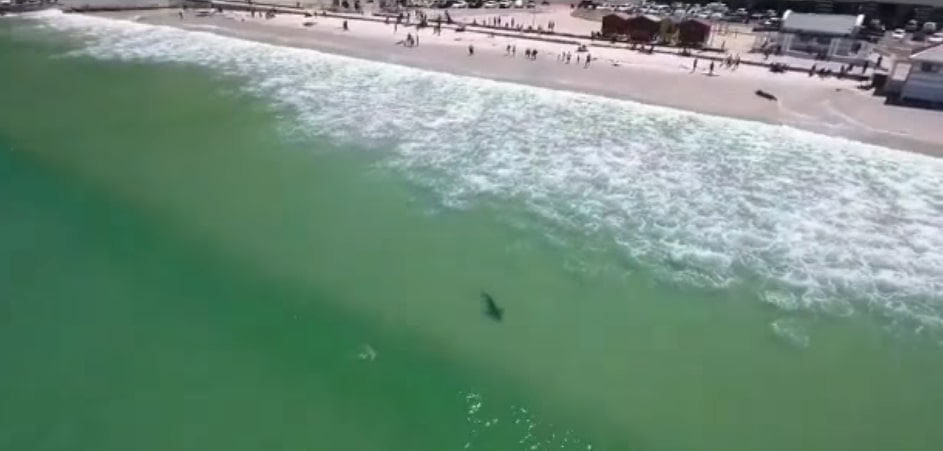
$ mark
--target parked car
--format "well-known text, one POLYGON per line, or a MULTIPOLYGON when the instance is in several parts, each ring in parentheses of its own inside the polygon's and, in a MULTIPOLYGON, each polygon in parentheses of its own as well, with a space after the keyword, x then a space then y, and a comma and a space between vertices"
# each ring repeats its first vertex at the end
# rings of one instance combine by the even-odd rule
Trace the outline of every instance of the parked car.
POLYGON ((937 44, 943 43, 943 32, 938 32, 927 38, 927 42, 937 44))
POLYGON ((937 32, 938 28, 937 23, 935 22, 927 22, 923 24, 922 30, 927 33, 930 34, 937 32))
POLYGON ((526 8, 535 8, 536 6, 536 2, 533 0, 528 0, 526 4, 526 8))
POLYGON ((498 6, 497 2, 492 0, 488 0, 483 3, 483 7, 486 8, 490 9, 497 8, 498 6))
POLYGON ((893 31, 892 36, 893 39, 902 40, 904 39, 906 35, 906 31, 903 29, 897 29, 893 31))
POLYGON ((511 1, 507 0, 503 0, 498 3, 499 8, 504 9, 510 8, 512 4, 511 1))
POLYGON ((913 20, 908 21, 905 26, 905 31, 909 32, 913 32, 917 30, 918 28, 918 23, 917 21, 912 19, 913 20))
POLYGON ((460 9, 464 9, 468 7, 468 5, 465 1, 461 0, 454 2, 451 6, 451 8, 460 9))

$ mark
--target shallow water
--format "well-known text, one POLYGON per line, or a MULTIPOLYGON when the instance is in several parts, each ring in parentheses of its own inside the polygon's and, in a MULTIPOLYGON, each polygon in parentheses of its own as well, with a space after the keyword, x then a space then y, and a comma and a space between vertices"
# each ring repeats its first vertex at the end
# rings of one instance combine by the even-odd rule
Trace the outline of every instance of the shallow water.
POLYGON ((926 157, 792 130, 574 94, 441 74, 176 30, 85 17, 50 15, 0 23, 0 55, 3 65, 0 122, 5 206, 3 310, 1 357, 17 370, 1 381, 0 441, 15 449, 199 448, 204 449, 459 449, 759 449, 927 449, 939 439, 941 352, 941 162, 926 157), (492 324, 480 315, 479 294, 485 289, 508 311, 504 323, 492 324))

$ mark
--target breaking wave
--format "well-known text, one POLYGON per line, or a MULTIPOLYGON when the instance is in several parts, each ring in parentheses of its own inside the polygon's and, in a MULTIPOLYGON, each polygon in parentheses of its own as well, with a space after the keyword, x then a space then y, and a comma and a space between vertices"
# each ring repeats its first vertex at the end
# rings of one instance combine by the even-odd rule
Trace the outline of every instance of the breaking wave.
POLYGON ((943 325, 943 160, 772 125, 716 117, 623 101, 433 72, 162 27, 75 15, 43 14, 37 23, 87 39, 80 54, 106 59, 180 63, 204 66, 249 80, 245 87, 297 113, 296 133, 313 133, 390 151, 384 162, 424 186, 431 187, 447 205, 459 208, 487 199, 513 199, 554 225, 611 241, 634 261, 675 280, 710 286, 749 282, 759 284, 758 298, 787 310, 810 308, 845 313, 864 309, 927 325, 943 325))

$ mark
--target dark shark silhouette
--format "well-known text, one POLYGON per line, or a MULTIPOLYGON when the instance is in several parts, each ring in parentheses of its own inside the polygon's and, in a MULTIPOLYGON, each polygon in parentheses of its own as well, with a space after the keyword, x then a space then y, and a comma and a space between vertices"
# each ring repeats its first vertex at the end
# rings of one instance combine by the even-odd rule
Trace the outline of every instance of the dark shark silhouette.
POLYGON ((498 322, 502 321, 504 312, 496 303, 491 295, 485 292, 482 292, 481 295, 483 301, 485 305, 485 315, 486 315, 493 320, 498 322))

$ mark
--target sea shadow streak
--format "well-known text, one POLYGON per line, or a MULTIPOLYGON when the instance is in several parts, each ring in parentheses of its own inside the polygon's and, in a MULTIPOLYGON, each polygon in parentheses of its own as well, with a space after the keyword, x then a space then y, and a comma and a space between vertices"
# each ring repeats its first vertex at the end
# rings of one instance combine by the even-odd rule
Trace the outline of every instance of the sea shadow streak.
POLYGON ((504 312, 496 303, 491 295, 483 291, 481 294, 483 302, 485 303, 485 314, 493 320, 498 322, 502 321, 504 312))

